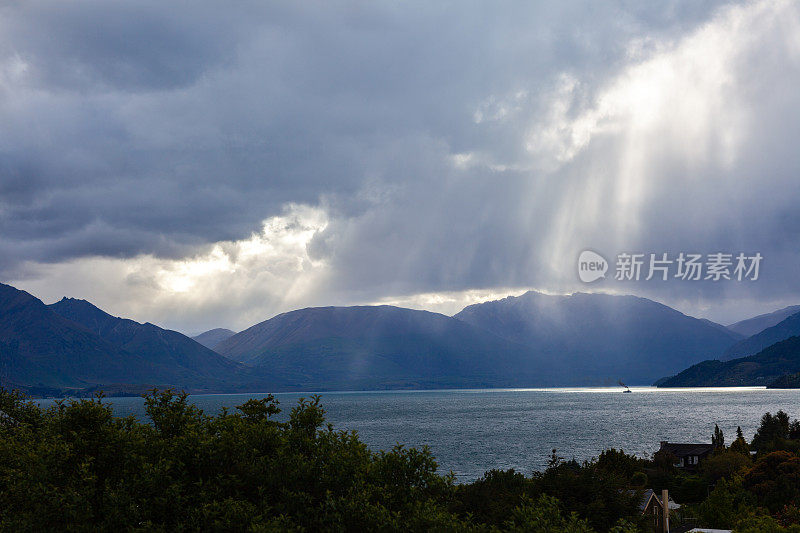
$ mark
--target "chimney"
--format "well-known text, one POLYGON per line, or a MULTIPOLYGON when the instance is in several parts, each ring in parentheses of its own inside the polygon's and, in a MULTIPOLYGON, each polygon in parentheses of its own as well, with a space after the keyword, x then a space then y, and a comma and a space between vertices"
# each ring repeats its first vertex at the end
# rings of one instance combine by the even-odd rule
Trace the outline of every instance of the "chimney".
POLYGON ((662 489, 662 502, 663 522, 662 520, 663 528, 663 533, 669 533, 669 495, 667 489, 662 489))

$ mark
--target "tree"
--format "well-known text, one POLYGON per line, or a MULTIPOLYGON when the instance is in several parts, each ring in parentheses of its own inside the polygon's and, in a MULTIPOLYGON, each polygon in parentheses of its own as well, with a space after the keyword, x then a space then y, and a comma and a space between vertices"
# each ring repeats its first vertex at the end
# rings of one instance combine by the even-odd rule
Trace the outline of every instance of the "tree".
POLYGON ((792 440, 796 440, 800 439, 800 421, 794 420, 789 427, 789 433, 788 437, 792 440))
MULTIPOLYGON (((456 486, 453 475, 440 475, 430 450, 397 446, 387 451, 372 452, 353 432, 337 431, 327 424, 319 396, 300 400, 283 419, 274 397, 246 401, 233 412, 225 410, 217 416, 206 415, 183 393, 153 390, 144 400, 149 423, 114 416, 110 405, 102 399, 63 401, 45 409, 15 393, 0 390, 0 531, 402 531, 547 531, 553 533, 578 533, 596 530, 632 531, 625 519, 636 519, 638 496, 621 476, 588 463, 558 460, 547 472, 528 477, 513 471, 492 471, 476 483, 456 486)), ((630 459, 620 452, 607 455, 625 461, 630 459)))
POLYGON ((735 531, 738 533, 800 533, 800 526, 795 524, 788 527, 782 527, 780 523, 773 517, 763 512, 755 511, 751 511, 748 515, 744 516, 735 523, 735 531))
POLYGON ((710 483, 714 483, 721 478, 730 479, 736 474, 740 474, 752 466, 752 461, 749 455, 745 455, 729 449, 715 454, 703 461, 700 466, 700 471, 710 483))
POLYGON ((712 439, 712 444, 716 450, 724 450, 725 446, 724 441, 724 436, 722 430, 715 423, 714 432, 712 439))
POLYGON ((780 441, 789 439, 789 415, 780 409, 773 417, 769 411, 762 416, 760 425, 752 441, 751 447, 759 452, 769 452, 775 450, 780 445, 780 441))
POLYGON ((742 432, 741 427, 737 427, 737 435, 736 439, 729 448, 729 451, 733 452, 750 457, 750 448, 745 439, 742 432))
POLYGON ((486 471, 483 477, 472 483, 458 486, 456 496, 460 503, 458 510, 462 513, 470 512, 480 522, 497 526, 502 526, 514 509, 522 504, 524 498, 529 497, 532 490, 530 480, 520 473, 513 470, 495 470, 486 471))
POLYGON ((596 464, 597 468, 602 469, 608 472, 613 472, 622 476, 629 478, 636 473, 644 470, 646 463, 644 460, 639 458, 634 455, 627 454, 622 450, 618 450, 611 448, 602 452, 598 458, 596 464))
POLYGON ((568 533, 590 533, 594 531, 587 521, 579 518, 577 514, 573 513, 565 517, 560 511, 558 505, 558 500, 546 495, 542 495, 536 501, 526 500, 518 507, 513 510, 510 518, 505 525, 507 530, 512 532, 541 533, 563 532, 568 533))
MULTIPOLYGON (((535 472, 531 477, 529 493, 534 498, 544 495, 556 497, 566 512, 576 512, 579 516, 588 520, 591 526, 598 531, 606 531, 614 525, 620 517, 637 516, 641 492, 630 489, 628 478, 624 474, 599 467, 597 463, 586 462, 580 464, 573 460, 549 467, 543 472, 535 472)), ((611 454, 619 458, 619 452, 611 454)))
POLYGON ((678 458, 670 452, 665 450, 660 450, 653 454, 653 463, 658 469, 664 472, 671 472, 675 470, 675 465, 678 461, 678 458))
POLYGON ((354 434, 323 427, 324 413, 317 397, 299 402, 285 423, 274 420, 279 411, 273 397, 248 401, 235 412, 210 417, 188 401, 186 394, 154 390, 144 399, 150 425, 131 418, 114 418, 110 405, 100 399, 60 402, 45 410, 19 396, 0 390, 0 409, 7 415, 0 419, 0 530, 126 530, 144 526, 158 530, 245 530, 402 529, 401 524, 420 524, 419 530, 447 523, 453 530, 470 529, 449 509, 453 504, 454 478, 436 474, 436 463, 428 450, 397 448, 384 452, 372 453, 354 434))
POLYGON ((631 478, 631 486, 637 488, 644 489, 648 482, 648 477, 646 473, 642 472, 636 472, 631 478))
POLYGON ((800 501, 800 457, 787 451, 776 451, 760 457, 744 478, 744 486, 757 497, 758 503, 766 507, 772 512, 777 512, 784 506, 800 501))
POLYGON ((705 527, 723 529, 730 529, 737 520, 737 516, 751 508, 753 496, 743 489, 741 478, 736 478, 730 481, 722 479, 717 483, 713 491, 709 494, 708 498, 698 506, 698 517, 701 524, 705 527))

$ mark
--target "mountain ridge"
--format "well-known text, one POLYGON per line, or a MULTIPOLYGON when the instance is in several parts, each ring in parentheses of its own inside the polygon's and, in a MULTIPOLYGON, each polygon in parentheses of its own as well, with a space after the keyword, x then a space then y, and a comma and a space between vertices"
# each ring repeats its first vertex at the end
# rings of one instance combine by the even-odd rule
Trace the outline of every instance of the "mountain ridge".
POLYGON ((658 387, 697 387, 720 386, 748 386, 769 385, 782 377, 800 372, 800 336, 792 336, 767 347, 756 354, 750 356, 723 361, 719 360, 707 360, 691 366, 660 383, 658 387))
POLYGON ((470 386, 525 384, 532 380, 544 382, 550 378, 530 367, 522 368, 524 361, 536 359, 537 355, 528 348, 506 340, 442 314, 383 305, 385 306, 314 307, 290 311, 254 325, 231 337, 216 347, 220 353, 235 360, 258 367, 268 367, 279 373, 300 374, 313 381, 324 374, 340 383, 358 383, 368 379, 377 379, 380 383, 391 382, 442 384, 448 386, 458 383, 470 386))
POLYGON ((651 383, 663 375, 670 375, 686 367, 682 362, 692 363, 716 356, 739 339, 738 334, 728 331, 721 325, 689 316, 658 302, 637 296, 578 292, 567 295, 552 295, 531 291, 521 295, 467 306, 454 317, 490 331, 500 336, 532 347, 556 360, 562 360, 562 367, 575 369, 595 375, 618 376, 632 383, 651 383), (649 358, 653 363, 642 363, 643 356, 649 358))
POLYGON ((103 339, 129 352, 138 354, 150 360, 163 363, 168 361, 201 375, 214 379, 237 370, 237 364, 184 335, 176 331, 161 328, 149 322, 141 323, 126 318, 114 317, 86 300, 65 297, 61 300, 47 307, 63 317, 82 325, 97 334, 103 339))
POLYGON ((700 361, 714 357, 737 341, 738 335, 713 322, 688 316, 661 303, 635 296, 584 293, 556 296, 533 292, 468 306, 454 316, 391 306, 310 307, 280 314, 224 339, 212 349, 178 332, 112 315, 85 300, 66 298, 48 306, 27 293, 5 285, 0 298, 1 366, 5 382, 40 387, 94 387, 101 385, 165 384, 199 391, 334 390, 610 385, 621 379, 631 384, 650 383, 661 376, 670 375, 700 361), (102 367, 98 372, 68 366, 94 353, 84 364, 102 367), (15 301, 23 300, 33 320, 21 320, 15 301), (37 357, 44 357, 45 368, 36 367, 37 357), (40 328, 27 331, 26 324, 40 328))
POLYGON ((768 313, 762 314, 730 324, 726 327, 741 334, 746 338, 755 335, 768 328, 776 325, 793 314, 800 312, 800 305, 793 305, 768 313))
POLYGON ((15 384, 75 388, 81 388, 103 382, 113 384, 161 383, 168 382, 170 377, 169 370, 137 355, 129 353, 100 338, 85 327, 58 315, 38 299, 26 292, 4 284, 0 284, 0 377, 4 381, 15 384))
POLYGON ((789 316, 777 324, 766 329, 733 345, 723 353, 721 359, 728 360, 753 355, 770 346, 780 341, 796 335, 800 335, 800 312, 789 316))

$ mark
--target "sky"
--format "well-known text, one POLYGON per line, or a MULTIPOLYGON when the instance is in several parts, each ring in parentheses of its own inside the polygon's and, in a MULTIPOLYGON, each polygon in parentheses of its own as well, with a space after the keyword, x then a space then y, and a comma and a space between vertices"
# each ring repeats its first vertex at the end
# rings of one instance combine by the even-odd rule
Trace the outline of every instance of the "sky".
POLYGON ((194 334, 217 326, 239 330, 282 312, 307 306, 388 303, 452 314, 471 303, 537 290, 556 294, 595 291, 644 295, 690 314, 726 323, 800 302, 800 90, 800 3, 791 1, 429 2, 210 2, 13 0, 0 3, 0 279, 52 303, 64 296, 86 298, 109 312, 194 334), (613 279, 618 254, 684 253, 762 255, 758 279, 732 280, 613 279), (587 284, 578 278, 578 256, 583 250, 594 250, 610 263, 606 277, 587 284))

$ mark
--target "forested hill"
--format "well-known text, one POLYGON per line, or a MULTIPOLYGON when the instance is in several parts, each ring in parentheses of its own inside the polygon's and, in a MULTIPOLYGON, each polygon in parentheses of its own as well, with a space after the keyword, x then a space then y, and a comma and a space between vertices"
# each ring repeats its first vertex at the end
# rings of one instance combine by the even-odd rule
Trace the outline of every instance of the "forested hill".
POLYGON ((800 336, 794 336, 770 346, 755 355, 726 361, 714 360, 707 360, 692 366, 659 384, 660 387, 693 387, 716 386, 752 386, 767 385, 787 374, 794 374, 800 371, 800 336))

